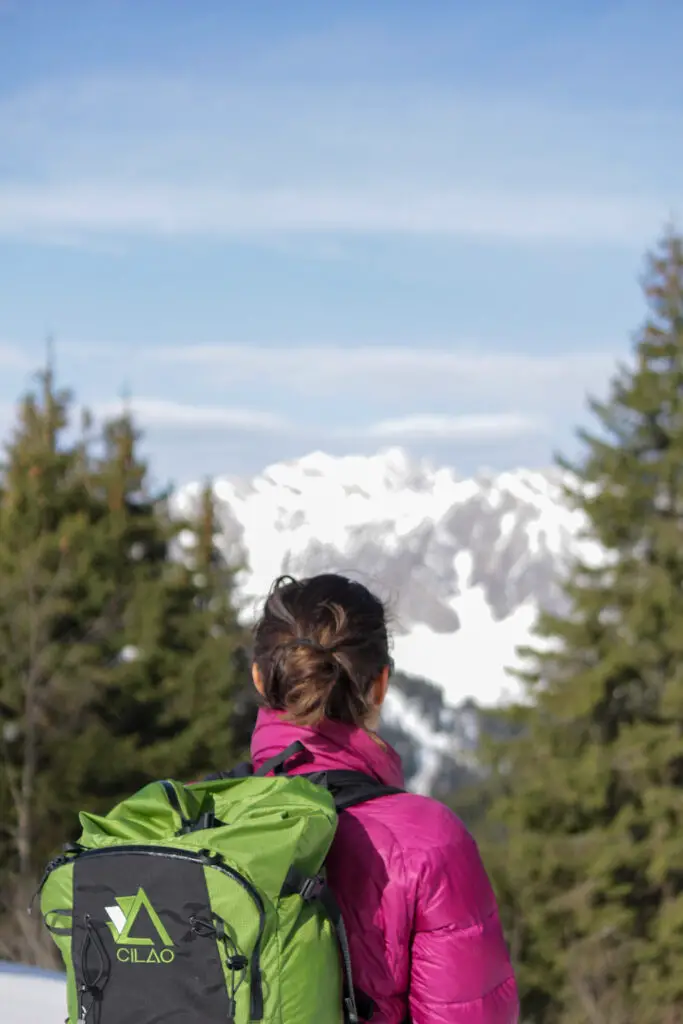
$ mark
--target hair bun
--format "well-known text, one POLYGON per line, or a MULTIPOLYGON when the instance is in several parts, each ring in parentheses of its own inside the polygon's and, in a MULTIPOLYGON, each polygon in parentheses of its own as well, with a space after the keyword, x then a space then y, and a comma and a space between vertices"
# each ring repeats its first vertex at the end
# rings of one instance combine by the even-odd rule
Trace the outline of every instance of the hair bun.
POLYGON ((267 706, 284 713, 301 725, 314 726, 325 718, 354 725, 363 725, 373 707, 373 686, 379 675, 389 663, 388 638, 385 614, 381 601, 359 583, 337 574, 328 573, 300 580, 285 575, 274 582, 254 631, 254 658, 263 682, 262 696, 267 706))
POLYGON ((290 649, 303 646, 313 650, 318 653, 324 655, 330 655, 335 653, 336 645, 324 645, 310 638, 304 637, 300 638, 295 638, 282 645, 286 649, 290 649))

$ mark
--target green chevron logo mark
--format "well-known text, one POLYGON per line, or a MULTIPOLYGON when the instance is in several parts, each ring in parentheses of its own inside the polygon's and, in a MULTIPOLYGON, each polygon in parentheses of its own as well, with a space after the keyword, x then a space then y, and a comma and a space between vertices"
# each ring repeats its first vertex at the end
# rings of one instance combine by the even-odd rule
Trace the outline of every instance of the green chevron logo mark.
POLYGON ((116 905, 104 908, 109 918, 107 924, 117 946, 117 961, 124 963, 171 963, 175 959, 174 944, 168 932, 143 888, 139 888, 135 896, 116 897, 116 905), (131 934, 140 912, 144 908, 160 941, 162 948, 157 950, 155 941, 149 937, 136 937, 131 934))

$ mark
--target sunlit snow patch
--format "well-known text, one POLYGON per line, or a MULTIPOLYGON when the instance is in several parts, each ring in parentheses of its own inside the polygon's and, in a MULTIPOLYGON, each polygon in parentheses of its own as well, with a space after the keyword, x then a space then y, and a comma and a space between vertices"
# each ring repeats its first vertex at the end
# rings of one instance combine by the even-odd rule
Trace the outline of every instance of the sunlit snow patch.
POLYGON ((0 1018, 3 1024, 63 1024, 67 1013, 66 1002, 66 988, 64 976, 56 973, 20 965, 0 963, 0 1018))

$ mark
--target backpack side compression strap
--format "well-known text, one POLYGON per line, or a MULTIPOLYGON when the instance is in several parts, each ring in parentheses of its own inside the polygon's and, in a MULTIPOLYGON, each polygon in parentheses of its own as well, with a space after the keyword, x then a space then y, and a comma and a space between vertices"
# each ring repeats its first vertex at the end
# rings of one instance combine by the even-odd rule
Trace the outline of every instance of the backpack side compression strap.
POLYGON ((354 986, 349 945, 341 911, 334 895, 322 876, 308 877, 292 867, 287 874, 280 895, 282 897, 298 895, 306 902, 318 900, 323 907, 335 931, 342 958, 344 986, 344 1024, 359 1024, 360 1019, 369 1022, 374 1014, 375 1002, 354 986))

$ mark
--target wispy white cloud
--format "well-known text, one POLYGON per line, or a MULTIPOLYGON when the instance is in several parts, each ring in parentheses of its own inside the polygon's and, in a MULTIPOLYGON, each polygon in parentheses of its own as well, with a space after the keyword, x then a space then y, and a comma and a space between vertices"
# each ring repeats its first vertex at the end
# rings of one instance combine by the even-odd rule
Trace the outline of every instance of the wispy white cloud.
MULTIPOLYGON (((460 442, 504 439, 538 433, 545 425, 536 418, 514 413, 504 414, 451 416, 428 414, 414 414, 380 421, 356 428, 336 428, 332 423, 319 429, 318 434, 339 439, 396 442, 406 442, 423 440, 460 442)), ((227 430, 234 433, 276 435, 301 433, 305 437, 310 431, 277 414, 258 410, 182 403, 161 399, 144 397, 130 400, 96 403, 93 410, 98 417, 106 418, 114 416, 128 408, 144 428, 222 431, 227 430)))
POLYGON ((510 397, 520 396, 534 409, 603 387, 615 369, 617 353, 597 346, 591 351, 558 352, 547 355, 524 352, 483 350, 474 344, 449 348, 386 345, 270 347, 244 344, 188 345, 138 351, 137 358, 151 366, 182 366, 187 377, 210 384, 239 387, 273 381, 293 394, 331 396, 344 394, 389 396, 424 407, 424 399, 468 399, 509 405, 510 397))
POLYGON ((100 359, 104 378, 110 365, 131 364, 135 388, 144 396, 152 386, 176 400, 140 397, 131 402, 144 427, 229 430, 300 440, 315 433, 335 444, 386 442, 426 444, 448 442, 460 444, 551 437, 555 428, 566 429, 583 417, 586 393, 603 395, 616 366, 616 354, 597 351, 537 355, 528 353, 389 346, 315 346, 273 347, 236 344, 137 349, 133 357, 110 346, 68 346, 69 359, 95 367, 100 359), (262 411, 243 408, 243 395, 257 395, 262 411))
MULTIPOLYGON (((231 373, 250 375, 263 369, 264 359, 279 372, 289 372, 298 377, 303 369, 313 370, 316 374, 349 375, 374 370, 381 372, 394 368, 410 373, 421 367, 436 373, 456 373, 468 375, 487 376, 492 373, 509 374, 511 370, 526 377, 530 374, 536 379, 564 374, 577 367, 613 367, 616 354, 603 349, 579 350, 544 355, 521 351, 484 349, 475 341, 454 343, 452 347, 387 345, 334 345, 327 343, 315 345, 270 345, 240 343, 190 344, 139 349, 142 358, 204 368, 212 372, 229 369, 231 373)), ((93 344, 87 347, 81 345, 81 352, 92 354, 102 346, 93 344)))
MULTIPOLYGON (((561 108, 500 93, 476 96, 448 85, 427 87, 414 81, 339 87, 322 79, 313 88, 288 76, 283 81, 257 80, 244 69, 226 79, 109 77, 55 82, 0 100, 0 133, 13 175, 0 178, 0 234, 62 239, 93 235, 200 236, 233 238, 248 235, 379 234, 500 239, 524 242, 644 243, 680 198, 642 158, 656 133, 659 140, 671 140, 676 132, 661 130, 668 112, 561 108)), ((661 164, 677 163, 673 143, 659 143, 670 147, 661 164)))
POLYGON ((241 237, 257 234, 388 234, 500 239, 520 242, 643 243, 668 211, 659 202, 630 196, 545 194, 516 191, 478 191, 468 187, 450 190, 393 187, 389 182, 375 189, 339 190, 270 187, 262 189, 188 185, 121 185, 85 181, 75 185, 35 186, 0 185, 0 235, 123 234, 176 237, 192 236, 241 237))
POLYGON ((452 416, 425 414, 410 415, 393 419, 383 420, 372 425, 366 431, 367 436, 381 440, 411 441, 416 440, 439 440, 455 442, 462 441, 466 442, 518 437, 539 432, 545 428, 545 424, 537 419, 517 413, 501 414, 452 416))
MULTIPOLYGON (((189 404, 150 397, 141 397, 127 401, 126 406, 144 427, 165 429, 180 427, 186 430, 225 430, 254 434, 283 432, 290 429, 290 424, 285 418, 273 413, 250 409, 189 404)), ((98 416, 107 417, 118 415, 124 408, 124 404, 120 401, 95 404, 94 411, 98 416)))

